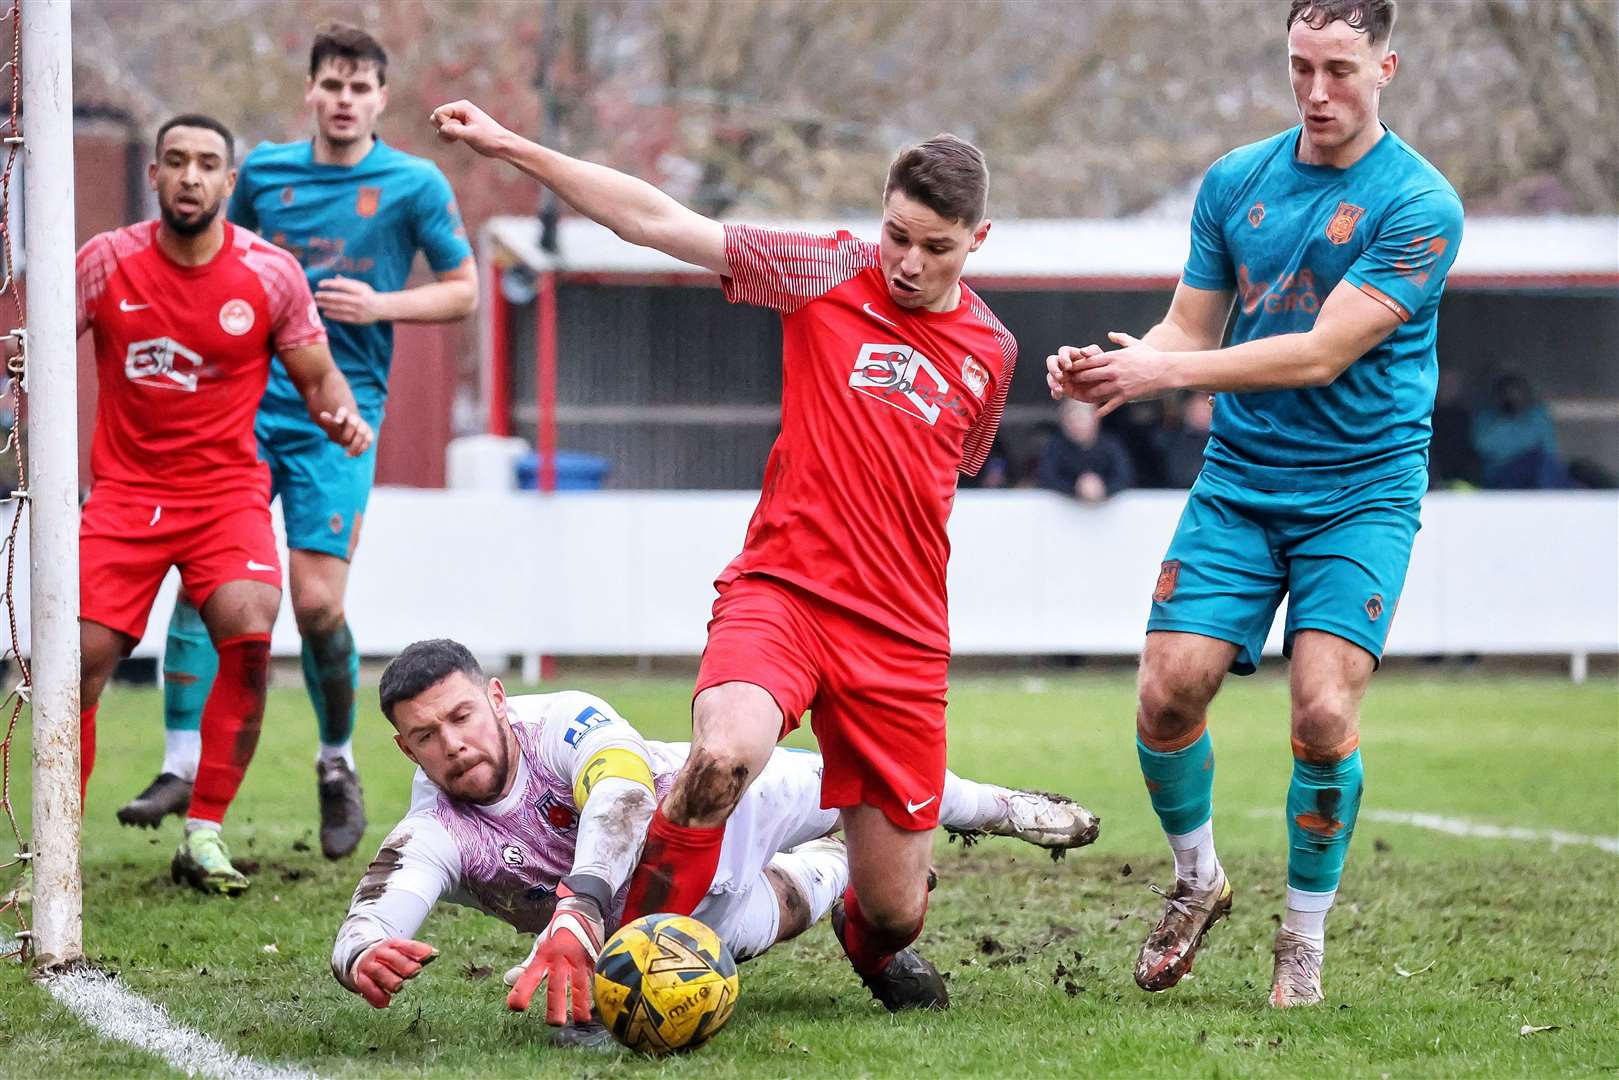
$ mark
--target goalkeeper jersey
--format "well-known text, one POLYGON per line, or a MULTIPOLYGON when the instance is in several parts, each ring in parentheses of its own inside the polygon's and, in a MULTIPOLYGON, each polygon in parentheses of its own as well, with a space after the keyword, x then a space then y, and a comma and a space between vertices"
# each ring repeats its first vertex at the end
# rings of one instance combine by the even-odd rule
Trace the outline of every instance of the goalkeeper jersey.
MULTIPOLYGON (((615 926, 627 889, 627 874, 601 865, 624 854, 580 850, 575 783, 586 763, 604 749, 622 748, 641 757, 652 766, 656 796, 661 802, 685 758, 689 745, 648 742, 603 700, 581 691, 509 698, 508 707, 519 750, 511 792, 496 804, 484 806, 452 800, 418 768, 413 784, 411 810, 389 836, 355 893, 349 916, 364 916, 387 892, 404 891, 420 901, 422 915, 441 899, 477 908, 525 932, 540 932, 550 920, 560 879, 577 871, 610 880, 623 875, 626 880, 605 916, 615 926)), ((416 927, 399 927, 392 918, 382 920, 407 937, 416 927)))

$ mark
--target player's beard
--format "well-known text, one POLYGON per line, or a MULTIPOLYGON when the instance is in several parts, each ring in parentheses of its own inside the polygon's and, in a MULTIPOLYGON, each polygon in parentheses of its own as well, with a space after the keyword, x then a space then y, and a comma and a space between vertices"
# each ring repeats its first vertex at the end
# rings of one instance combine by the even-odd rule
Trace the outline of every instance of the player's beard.
POLYGON ((222 199, 188 219, 181 217, 171 206, 160 202, 160 213, 165 226, 173 232, 181 236, 188 237, 199 235, 211 227, 219 213, 223 201, 222 199))
MULTIPOLYGON (((504 730, 495 754, 483 756, 469 768, 468 772, 477 765, 487 763, 491 768, 493 775, 491 784, 486 790, 470 791, 463 789, 449 792, 454 797, 481 805, 497 802, 505 790, 510 776, 511 760, 510 740, 504 730)), ((462 773, 454 779, 459 780, 466 774, 462 773)))

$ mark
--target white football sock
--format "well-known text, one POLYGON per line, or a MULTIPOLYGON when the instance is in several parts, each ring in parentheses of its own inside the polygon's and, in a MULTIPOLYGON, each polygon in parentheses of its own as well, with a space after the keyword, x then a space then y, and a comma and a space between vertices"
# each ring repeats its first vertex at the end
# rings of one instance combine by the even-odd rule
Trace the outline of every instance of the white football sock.
POLYGON ((341 759, 347 764, 351 771, 357 771, 352 746, 352 740, 333 746, 321 745, 317 758, 317 764, 336 759, 341 759))
POLYGON ((1010 793, 1007 789, 994 785, 977 782, 963 778, 947 770, 940 805, 940 826, 965 831, 982 828, 1005 819, 1008 812, 1006 798, 1010 793))
POLYGON ((201 754, 201 730, 165 730, 165 751, 161 772, 173 774, 188 782, 195 781, 201 754))
POLYGON ((1282 927, 1308 940, 1318 948, 1324 948, 1324 931, 1326 918, 1335 901, 1336 890, 1328 892, 1311 892, 1297 889, 1288 886, 1285 911, 1282 927))
POLYGON ((203 819, 188 817, 185 822, 185 831, 187 835, 195 831, 204 829, 216 831, 222 834, 222 823, 203 819))
POLYGON ((1211 820, 1185 834, 1166 834, 1173 852, 1177 879, 1200 889, 1209 889, 1219 880, 1221 869, 1214 845, 1211 820))

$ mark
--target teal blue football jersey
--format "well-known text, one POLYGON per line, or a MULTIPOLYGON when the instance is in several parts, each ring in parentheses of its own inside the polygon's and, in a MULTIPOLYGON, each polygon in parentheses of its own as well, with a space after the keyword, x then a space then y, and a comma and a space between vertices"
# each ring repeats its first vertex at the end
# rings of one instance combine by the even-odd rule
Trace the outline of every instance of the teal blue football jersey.
POLYGON ((1209 168, 1195 202, 1184 282, 1196 288, 1237 292, 1232 343, 1309 330, 1328 295, 1344 281, 1392 308, 1403 320, 1393 333, 1324 387, 1217 395, 1205 467, 1254 488, 1283 491, 1346 486, 1426 464, 1437 378, 1437 313, 1445 281, 1461 241, 1463 214, 1460 199, 1441 173, 1390 131, 1347 170, 1304 164, 1295 157, 1300 127, 1232 151, 1209 168))
MULTIPOLYGON (((362 280, 381 293, 403 289, 417 251, 423 252, 433 272, 456 269, 472 254, 450 184, 433 162, 397 150, 377 138, 364 159, 352 166, 315 163, 312 141, 260 144, 244 159, 229 207, 229 219, 292 252, 303 266, 312 291, 325 278, 340 276, 362 280)), ((366 415, 378 416, 385 400, 393 350, 393 324, 349 325, 326 319, 333 355, 366 415)), ((276 360, 260 409, 290 416, 305 416, 304 404, 281 364, 276 360)))

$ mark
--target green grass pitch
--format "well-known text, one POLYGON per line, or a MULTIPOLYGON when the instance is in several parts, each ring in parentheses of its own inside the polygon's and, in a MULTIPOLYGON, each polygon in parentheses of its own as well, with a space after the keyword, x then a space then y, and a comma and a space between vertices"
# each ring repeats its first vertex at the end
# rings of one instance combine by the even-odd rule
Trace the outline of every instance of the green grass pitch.
MULTIPOLYGON (((1129 975, 1136 948, 1160 908, 1147 883, 1170 884, 1169 860, 1134 762, 1131 680, 1125 675, 960 678, 951 696, 951 766, 974 778, 1071 792, 1104 818, 1100 842, 1060 863, 1009 840, 937 848, 940 883, 920 945, 950 977, 954 1005, 947 1014, 890 1017, 867 999, 824 925, 741 970, 741 1002, 728 1029, 701 1052, 660 1062, 553 1050, 543 1021, 505 1011, 499 973, 526 954, 528 940, 476 912, 440 907, 422 932, 443 954, 387 1011, 374 1011, 336 986, 327 968, 331 939, 367 856, 405 808, 410 772, 367 690, 357 746, 373 825, 359 856, 331 865, 314 844, 313 721, 301 690, 273 691, 262 744, 226 833, 237 858, 258 863, 251 892, 232 903, 173 888, 166 872, 179 824, 155 834, 119 828, 112 812, 154 774, 160 756, 160 697, 153 691, 114 690, 101 706, 101 753, 85 826, 86 950, 133 989, 241 1055, 330 1076, 1074 1076, 1542 1076, 1619 1070, 1615 964, 1619 959, 1619 855, 1591 846, 1457 836, 1362 818, 1328 937, 1326 1008, 1268 1011, 1269 945, 1281 909, 1285 850, 1281 806, 1289 775, 1286 687, 1277 664, 1255 679, 1232 680, 1214 708, 1217 843, 1237 889, 1234 917, 1211 933, 1193 976, 1162 996, 1138 992, 1129 975), (1524 1024, 1557 1029, 1520 1036, 1524 1024)), ((1393 674, 1376 679, 1364 711, 1365 812, 1427 812, 1483 824, 1613 837, 1619 834, 1619 691, 1611 680, 1577 687, 1553 678, 1393 674)), ((0 968, 0 1076, 170 1075, 158 1058, 93 1036, 14 967, 0 968)), ((680 738, 687 729, 688 681, 611 679, 590 685, 653 737, 680 738)), ((26 739, 12 795, 26 808, 26 739)))

